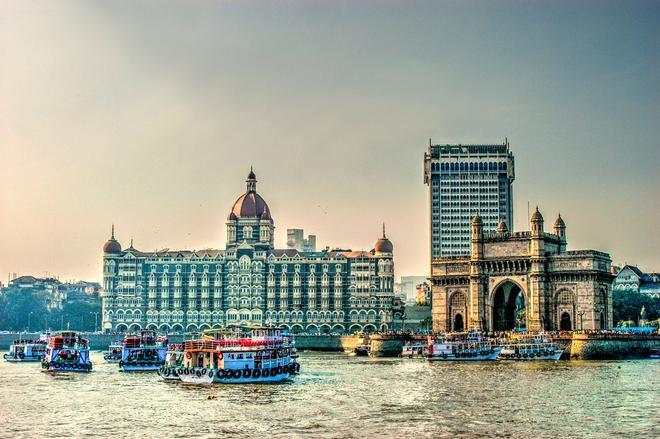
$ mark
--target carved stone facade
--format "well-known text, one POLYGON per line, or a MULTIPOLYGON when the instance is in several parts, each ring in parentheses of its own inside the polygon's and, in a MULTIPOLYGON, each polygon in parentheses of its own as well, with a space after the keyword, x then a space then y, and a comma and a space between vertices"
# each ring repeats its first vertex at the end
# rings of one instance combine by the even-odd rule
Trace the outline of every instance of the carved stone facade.
POLYGON ((496 232, 484 233, 483 221, 478 214, 472 219, 470 255, 464 256, 433 258, 431 278, 432 284, 433 328, 435 332, 459 331, 470 328, 488 332, 525 328, 530 331, 553 330, 604 329, 612 326, 612 309, 611 286, 613 277, 610 272, 611 259, 608 254, 592 250, 566 251, 566 227, 560 215, 555 222, 552 234, 543 232, 543 218, 537 208, 531 219, 532 231, 510 233, 502 220, 496 232))

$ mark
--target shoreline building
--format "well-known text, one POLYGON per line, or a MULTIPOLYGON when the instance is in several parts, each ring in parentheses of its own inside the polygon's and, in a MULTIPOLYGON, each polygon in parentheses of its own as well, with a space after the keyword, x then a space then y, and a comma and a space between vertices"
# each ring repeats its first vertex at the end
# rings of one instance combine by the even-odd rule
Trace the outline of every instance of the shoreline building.
POLYGON ((103 246, 103 330, 108 331, 135 331, 147 328, 169 333, 177 333, 230 326, 271 324, 283 326, 293 332, 325 332, 382 331, 390 329, 392 319, 394 271, 393 246, 384 232, 371 251, 331 250, 312 252, 274 248, 274 221, 267 203, 256 191, 256 175, 251 170, 246 181, 247 189, 234 203, 226 222, 227 238, 226 249, 142 251, 130 246, 124 250, 114 236, 114 226, 111 237, 103 246))
POLYGON ((499 221, 503 219, 509 230, 513 230, 513 182, 515 178, 513 153, 509 150, 509 143, 506 139, 504 144, 486 145, 432 145, 430 141, 428 149, 424 157, 424 183, 429 186, 431 253, 431 259, 439 257, 465 255, 470 253, 470 221, 476 213, 480 214, 486 231, 493 231, 497 228, 499 221))
POLYGON ((543 217, 537 208, 531 217, 531 231, 510 232, 505 222, 501 221, 496 231, 486 233, 481 215, 476 214, 471 222, 470 255, 433 258, 431 272, 433 320, 433 329, 437 332, 457 331, 473 329, 489 332, 524 328, 530 331, 557 330, 603 329, 612 327, 612 287, 611 260, 609 254, 593 250, 567 250, 566 226, 560 215, 555 221, 552 233, 545 233, 543 217))
POLYGON ((613 282, 613 291, 631 291, 648 296, 652 298, 660 298, 660 273, 645 273, 636 266, 627 264, 622 269, 612 273, 616 276, 613 282))

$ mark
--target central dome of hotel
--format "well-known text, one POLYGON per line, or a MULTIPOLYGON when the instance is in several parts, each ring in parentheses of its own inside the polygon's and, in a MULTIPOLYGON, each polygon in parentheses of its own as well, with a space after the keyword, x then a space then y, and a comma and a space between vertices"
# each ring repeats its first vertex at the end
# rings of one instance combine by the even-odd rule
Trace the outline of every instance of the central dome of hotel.
POLYGON ((265 201, 256 191, 256 176, 252 170, 251 170, 246 181, 247 185, 247 191, 237 199, 233 206, 228 219, 233 220, 240 218, 258 218, 262 220, 272 220, 269 208, 265 201))

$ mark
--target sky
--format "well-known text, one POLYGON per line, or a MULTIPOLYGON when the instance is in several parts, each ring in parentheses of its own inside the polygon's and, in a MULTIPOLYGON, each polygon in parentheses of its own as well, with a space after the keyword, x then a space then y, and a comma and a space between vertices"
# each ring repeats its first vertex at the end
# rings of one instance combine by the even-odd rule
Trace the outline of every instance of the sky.
POLYGON ((423 155, 429 143, 509 143, 515 156, 514 223, 516 230, 527 230, 527 204, 538 205, 549 229, 559 211, 567 224, 568 249, 596 249, 610 253, 615 264, 633 263, 648 271, 660 271, 660 3, 652 1, 216 1, 0 1, 0 281, 6 282, 9 273, 56 276, 63 280, 101 278, 102 247, 114 222, 118 241, 142 250, 225 248, 225 221, 236 198, 245 191, 245 179, 252 165, 258 178, 258 192, 267 200, 276 224, 276 246, 285 247, 287 228, 301 228, 317 236, 318 245, 369 250, 380 235, 383 221, 394 245, 396 277, 429 273, 429 229, 427 188, 423 183, 423 155))

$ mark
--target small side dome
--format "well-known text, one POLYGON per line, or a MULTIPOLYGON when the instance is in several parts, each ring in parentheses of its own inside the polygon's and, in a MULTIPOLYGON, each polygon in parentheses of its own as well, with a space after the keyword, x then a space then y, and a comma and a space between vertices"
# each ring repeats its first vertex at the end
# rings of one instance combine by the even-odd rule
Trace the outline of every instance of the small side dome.
POLYGON ((508 227, 503 217, 501 217, 497 228, 497 233, 507 233, 509 232, 508 227))
POLYGON ((543 217, 540 212, 537 205, 534 213, 532 214, 531 221, 534 222, 542 222, 544 221, 543 217))
POLYGON ((554 228, 566 228, 566 226, 561 216, 561 214, 559 214, 554 224, 554 228))
POLYGON ((476 214, 471 221, 472 225, 483 225, 483 221, 482 218, 478 212, 476 214))
POLYGON ((104 253, 109 254, 114 254, 121 253, 122 249, 121 244, 115 239, 114 234, 114 224, 112 227, 111 238, 104 244, 103 249, 104 253))
POLYGON ((377 253, 393 253, 393 245, 391 241, 386 237, 385 230, 385 226, 383 223, 383 233, 382 238, 378 239, 374 246, 374 251, 377 253))

